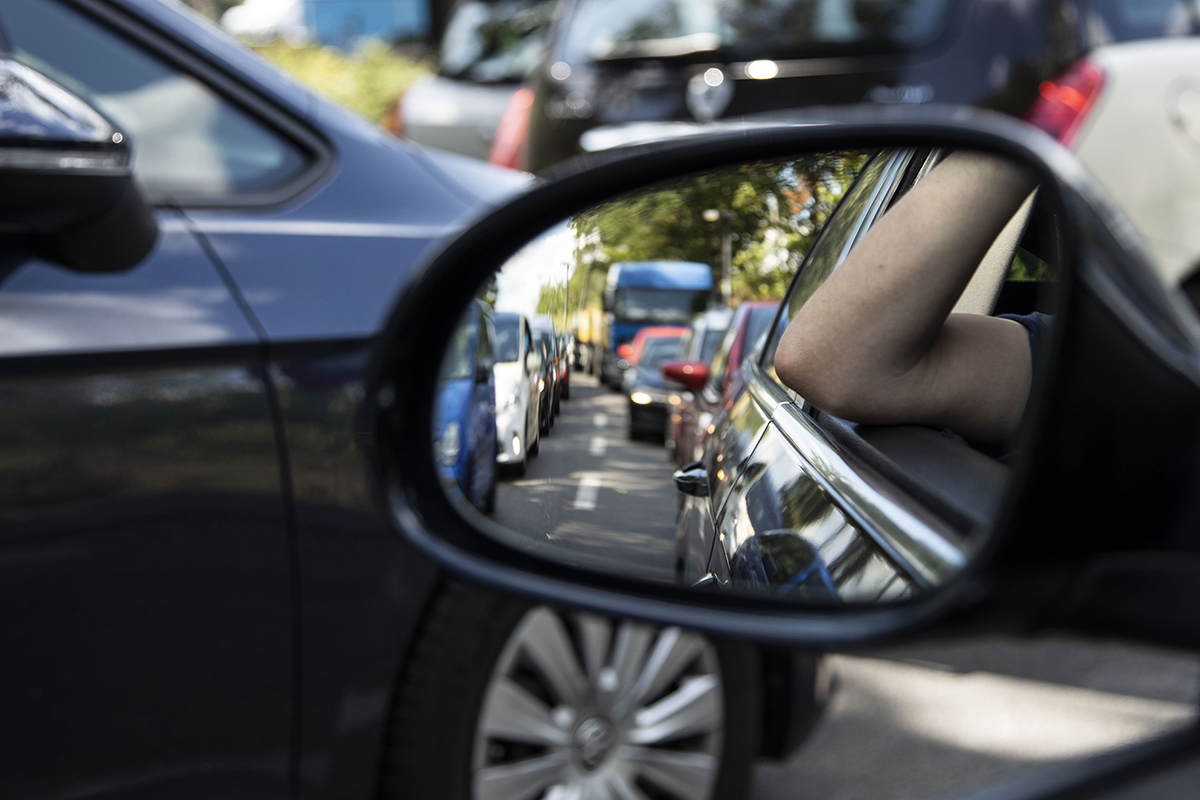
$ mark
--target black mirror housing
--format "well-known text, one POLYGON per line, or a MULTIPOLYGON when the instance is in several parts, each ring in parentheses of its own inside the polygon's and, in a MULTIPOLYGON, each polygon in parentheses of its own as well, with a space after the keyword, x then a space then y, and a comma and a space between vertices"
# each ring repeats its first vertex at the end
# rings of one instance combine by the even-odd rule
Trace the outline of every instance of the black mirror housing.
POLYGON ((811 646, 862 642, 937 625, 1013 631, 1055 625, 1200 647, 1200 615, 1163 612, 1200 603, 1200 585, 1188 553, 1200 552, 1200 529, 1183 523, 1200 513, 1193 488, 1200 480, 1200 417, 1188 418, 1200 402, 1200 327, 1154 278, 1122 220, 1099 199, 1077 161, 1044 134, 1012 119, 984 112, 928 107, 838 111, 838 123, 772 128, 630 151, 622 161, 609 156, 597 167, 578 161, 549 182, 481 220, 429 261, 395 310, 373 368, 368 399, 401 377, 412 390, 386 409, 367 409, 373 420, 379 495, 388 504, 398 532, 450 569, 474 579, 536 597, 722 633, 811 646), (659 586, 546 561, 532 548, 509 547, 490 521, 470 515, 440 489, 429 444, 438 354, 413 342, 448 339, 449 330, 424 327, 435 307, 437 319, 453 320, 474 289, 510 256, 565 216, 639 187, 709 168, 802 152, 897 146, 977 149, 1005 155, 1035 172, 1071 238, 1049 373, 1028 409, 1029 418, 995 527, 963 571, 916 599, 867 607, 796 608, 771 597, 753 598, 659 586), (1122 579, 1163 582, 1150 606, 1128 603, 1122 614, 1107 614, 1114 587, 1122 579), (1129 467, 1144 456, 1139 443, 1176 436, 1163 468, 1134 476, 1129 467), (1144 422, 1130 419, 1129 408, 1153 409, 1144 422))
POLYGON ((157 225, 134 181, 130 167, 131 153, 129 140, 100 112, 36 71, 12 60, 0 60, 0 232, 21 237, 33 253, 69 268, 86 271, 119 271, 140 262, 157 241, 157 225))

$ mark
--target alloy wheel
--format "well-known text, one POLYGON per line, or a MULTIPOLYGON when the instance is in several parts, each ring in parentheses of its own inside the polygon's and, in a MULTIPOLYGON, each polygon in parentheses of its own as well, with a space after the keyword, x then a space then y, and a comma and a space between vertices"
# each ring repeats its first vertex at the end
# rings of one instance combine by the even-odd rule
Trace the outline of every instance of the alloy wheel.
POLYGON ((563 614, 544 606, 532 608, 515 628, 492 673, 477 724, 473 752, 473 795, 476 800, 703 800, 711 797, 721 762, 725 707, 717 648, 705 636, 676 627, 660 627, 584 613, 563 614))

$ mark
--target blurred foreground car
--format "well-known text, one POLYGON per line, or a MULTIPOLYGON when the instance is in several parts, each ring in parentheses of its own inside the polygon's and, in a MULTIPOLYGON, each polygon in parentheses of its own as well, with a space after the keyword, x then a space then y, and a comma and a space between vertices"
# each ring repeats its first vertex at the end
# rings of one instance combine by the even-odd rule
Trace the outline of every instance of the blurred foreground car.
POLYGON ((496 387, 493 371, 496 343, 490 307, 477 301, 465 312, 457 330, 437 386, 437 426, 440 433, 437 441, 438 461, 444 476, 457 482, 464 494, 475 507, 488 514, 495 509, 498 453, 496 387))
POLYGON ((1200 228, 1190 223, 1200 211, 1200 37, 1187 37, 1168 40, 1120 42, 1100 46, 1056 77, 1041 84, 1038 98, 1025 117, 1070 147, 1084 165, 1126 213, 1151 251, 1165 282, 1176 284, 1200 263, 1200 228))
POLYGON ((500 0, 496 2, 466 1, 455 6, 440 46, 437 74, 414 82, 399 99, 388 121, 389 130, 420 144, 482 159, 490 155, 497 130, 515 92, 540 60, 554 0, 500 0))
MULTIPOLYGON (((546 645, 565 623, 566 613, 457 582, 392 531, 365 466, 364 377, 382 325, 430 243, 458 231, 462 218, 525 187, 522 177, 455 156, 414 149, 310 93, 179 4, 147 0, 6 0, 0 6, 2 45, 11 63, 0 96, 3 268, 0 272, 0 416, 0 587, 10 612, 0 620, 1 796, 217 797, 482 798, 504 774, 473 766, 474 740, 498 718, 484 714, 487 686, 509 686, 505 649, 537 657, 521 680, 542 682, 577 663, 572 651, 546 645), (427 692, 429 676, 452 676, 453 690, 427 692), (443 764, 432 764, 420 750, 435 741, 443 764)), ((654 642, 664 628, 590 615, 589 630, 627 631, 654 642)), ((652 665, 635 653, 632 662, 676 681, 688 666, 652 665)), ((374 392, 368 402, 393 402, 419 384, 408 382, 390 397, 374 392)), ((436 376, 418 385, 433 400, 436 376)), ((690 633, 711 654, 714 640, 690 633)))
POLYGON ((1093 48, 1115 42, 1190 35, 1197 32, 1197 17, 1190 4, 1177 0, 1146 2, 1142 0, 1023 1, 937 0, 909 3, 886 0, 792 0, 764 5, 743 0, 720 2, 569 0, 561 8, 544 61, 533 77, 526 166, 536 172, 579 152, 698 132, 704 123, 760 117, 768 120, 793 108, 865 102, 892 104, 946 103, 975 105, 1021 116, 1036 99, 1040 82, 1052 79, 1093 48))

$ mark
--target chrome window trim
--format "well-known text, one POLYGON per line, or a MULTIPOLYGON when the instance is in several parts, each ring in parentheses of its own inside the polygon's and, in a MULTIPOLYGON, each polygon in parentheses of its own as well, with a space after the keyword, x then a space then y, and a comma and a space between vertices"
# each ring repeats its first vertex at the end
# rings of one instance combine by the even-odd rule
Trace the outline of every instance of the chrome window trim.
POLYGON ((911 148, 905 148, 894 153, 875 187, 864 211, 858 219, 839 256, 833 271, 837 270, 866 233, 871 228, 881 212, 886 208, 898 185, 899 179, 913 157, 915 151, 911 148))
MULTIPOLYGON (((771 422, 795 449, 802 470, 825 490, 836 506, 925 588, 939 585, 966 566, 968 554, 962 539, 955 531, 897 491, 889 493, 878 485, 884 479, 868 480, 816 423, 792 403, 769 399, 765 404, 772 409, 771 422)), ((758 365, 751 364, 750 383, 757 398, 770 398, 765 388, 769 380, 758 365)))

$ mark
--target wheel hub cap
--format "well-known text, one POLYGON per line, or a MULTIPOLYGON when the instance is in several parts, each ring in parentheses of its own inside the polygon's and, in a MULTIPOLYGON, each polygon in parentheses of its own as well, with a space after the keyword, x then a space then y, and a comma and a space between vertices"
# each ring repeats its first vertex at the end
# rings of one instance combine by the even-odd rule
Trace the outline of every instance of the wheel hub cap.
POLYGON ((614 725, 602 717, 594 716, 586 719, 576 727, 573 737, 573 745, 576 756, 581 765, 588 770, 593 770, 603 762, 611 750, 616 739, 614 725))

